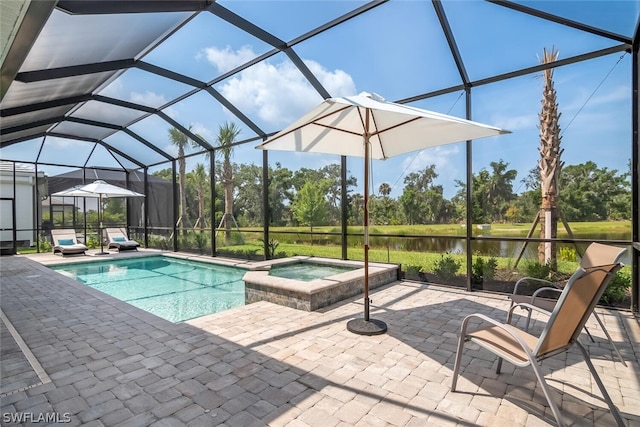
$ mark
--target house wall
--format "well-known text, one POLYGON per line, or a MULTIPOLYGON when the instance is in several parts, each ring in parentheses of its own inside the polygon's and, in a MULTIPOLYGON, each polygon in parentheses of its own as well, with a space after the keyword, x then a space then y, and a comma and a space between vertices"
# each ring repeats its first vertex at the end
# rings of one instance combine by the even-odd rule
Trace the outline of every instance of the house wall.
MULTIPOLYGON (((35 185, 36 183, 34 170, 16 170, 15 185, 15 193, 14 195, 13 170, 2 169, 0 172, 0 198, 13 198, 15 202, 17 235, 16 238, 19 246, 29 246, 35 244, 36 234, 36 225, 37 211, 34 205, 35 185)), ((11 203, 7 201, 3 201, 0 205, 0 240, 4 247, 13 242, 12 223, 13 214, 11 210, 11 203)))

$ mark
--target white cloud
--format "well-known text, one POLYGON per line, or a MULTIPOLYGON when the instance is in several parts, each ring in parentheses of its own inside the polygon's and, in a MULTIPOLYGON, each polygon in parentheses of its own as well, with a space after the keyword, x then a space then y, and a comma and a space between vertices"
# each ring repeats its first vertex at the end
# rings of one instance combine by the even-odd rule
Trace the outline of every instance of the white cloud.
MULTIPOLYGON (((162 106, 168 102, 164 95, 158 94, 151 91, 147 91, 143 93, 131 92, 129 99, 131 102, 155 108, 162 106)), ((167 107, 162 111, 172 118, 177 120, 178 114, 176 110, 172 107, 167 107)))
POLYGON ((580 91, 571 102, 564 106, 560 105, 560 111, 577 111, 583 108, 591 108, 606 105, 612 105, 612 108, 615 108, 616 104, 626 101, 630 102, 630 95, 631 91, 629 87, 621 85, 614 88, 608 91, 596 91, 590 99, 592 92, 588 92, 585 90, 580 91))
POLYGON ((145 93, 133 92, 130 93, 130 101, 136 103, 152 107, 158 107, 165 104, 167 101, 164 96, 150 91, 143 92, 145 93))
POLYGON ((202 49, 196 56, 196 59, 205 58, 210 63, 215 66, 220 73, 224 73, 233 69, 249 61, 257 56, 250 46, 244 46, 235 52, 228 44, 224 49, 218 49, 214 47, 206 48, 202 49))
POLYGON ((104 96, 116 98, 120 98, 120 95, 123 91, 122 79, 118 78, 101 91, 100 90, 99 94, 104 96))
POLYGON ((405 175, 409 173, 423 170, 426 167, 434 164, 438 173, 446 169, 455 168, 455 166, 451 164, 450 157, 460 152, 460 147, 457 144, 453 145, 440 146, 420 151, 407 157, 402 163, 402 167, 405 175))
POLYGON ((521 114, 523 115, 505 116, 494 116, 492 124, 502 129, 508 130, 512 132, 519 130, 528 129, 535 129, 539 122, 537 114, 521 114))
POLYGON ((86 142, 64 138, 54 137, 49 135, 46 139, 45 144, 49 147, 54 147, 57 149, 67 149, 71 147, 76 147, 84 145, 88 145, 88 143, 86 142))
POLYGON ((329 71, 320 64, 312 60, 304 60, 305 64, 313 73, 332 96, 336 97, 356 95, 356 89, 353 80, 349 74, 341 70, 329 71))
POLYGON ((178 148, 176 145, 172 144, 169 144, 161 148, 164 152, 168 153, 170 156, 177 157, 178 153, 178 148))
POLYGON ((202 124, 198 122, 191 123, 191 131, 195 134, 200 136, 212 145, 216 145, 214 143, 216 138, 216 134, 211 130, 202 124))
POLYGON ((399 174, 395 176, 392 182, 387 181, 392 187, 394 195, 404 187, 404 177, 411 173, 421 171, 432 164, 435 165, 435 170, 438 175, 434 183, 450 183, 457 179, 463 178, 459 174, 459 168, 464 168, 464 164, 458 164, 451 159, 460 153, 460 145, 454 144, 452 145, 439 146, 417 152, 408 156, 402 161, 401 170, 399 174))
MULTIPOLYGON (((300 72, 291 62, 285 61, 275 63, 264 61, 241 72, 228 80, 219 88, 222 94, 233 104, 250 117, 256 115, 263 121, 277 127, 284 127, 311 109, 321 101, 321 97, 300 72)), ((325 88, 334 96, 352 95, 356 93, 355 85, 350 75, 340 70, 330 71, 314 61, 304 61, 325 88)), ((246 46, 237 51, 232 51, 229 46, 224 49, 208 48, 204 50, 207 59, 222 72, 244 63, 255 56, 252 50, 246 46)))

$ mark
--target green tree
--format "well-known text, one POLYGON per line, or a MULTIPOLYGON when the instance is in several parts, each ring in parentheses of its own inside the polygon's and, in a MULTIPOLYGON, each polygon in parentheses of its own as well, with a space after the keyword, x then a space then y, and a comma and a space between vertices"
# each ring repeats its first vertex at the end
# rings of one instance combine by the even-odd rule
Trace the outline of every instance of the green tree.
POLYGON ((121 198, 109 198, 107 199, 103 199, 102 213, 104 220, 105 226, 112 224, 121 224, 125 222, 125 214, 126 210, 125 203, 125 199, 121 198))
POLYGON ((487 189, 488 193, 487 201, 493 208, 493 221, 503 221, 505 214, 510 202, 515 199, 512 182, 517 177, 517 171, 514 169, 507 170, 508 164, 501 160, 498 162, 491 162, 492 173, 489 180, 487 189))
MULTIPOLYGON (((355 193, 348 196, 348 223, 354 225, 363 225, 364 221, 364 196, 360 193, 355 193)), ((369 202, 371 205, 371 200, 369 202)), ((371 211, 370 216, 371 218, 371 211)))
POLYGON ((310 229, 313 233, 313 226, 322 224, 327 222, 328 216, 329 204, 326 198, 327 190, 331 184, 322 179, 321 181, 309 181, 299 190, 292 206, 292 210, 296 219, 300 224, 310 226, 310 229))
POLYGON ((561 175, 559 184, 563 191, 560 201, 561 210, 566 217, 567 221, 601 221, 620 218, 631 219, 630 186, 626 173, 620 174, 615 169, 599 168, 592 160, 582 164, 564 167, 561 175))
POLYGON ((403 220, 402 211, 397 201, 391 197, 385 196, 371 196, 369 201, 370 207, 369 205, 370 220, 372 224, 378 224, 385 225, 389 224, 396 225, 401 224, 403 220))
POLYGON ((210 187, 210 181, 204 165, 200 163, 198 163, 192 172, 188 176, 187 180, 195 191, 197 200, 198 217, 196 221, 202 231, 205 228, 206 224, 205 204, 207 193, 210 187))
POLYGON ((172 175, 172 169, 170 168, 167 168, 156 171, 155 171, 150 175, 155 176, 164 179, 171 182, 173 180, 172 175))
MULTIPOLYGON (((326 195, 329 206, 329 223, 336 224, 340 222, 341 214, 341 187, 342 183, 341 174, 341 166, 337 164, 330 164, 318 169, 302 168, 294 172, 292 179, 292 184, 295 190, 299 191, 307 182, 324 180, 328 184, 326 195)), ((348 191, 357 185, 357 180, 352 175, 347 177, 346 186, 348 191)))
POLYGON ((293 174, 291 170, 282 167, 280 163, 276 163, 276 168, 269 168, 268 177, 269 175, 269 218, 271 223, 275 225, 284 225, 291 224, 292 220, 290 207, 293 202, 295 193, 293 189, 293 184, 292 180, 293 174))
POLYGON ((435 185, 433 181, 439 176, 435 170, 435 165, 426 166, 422 171, 409 173, 404 179, 405 186, 402 194, 398 200, 407 219, 410 224, 432 223, 440 220, 439 215, 443 210, 443 189, 441 185, 435 185))
POLYGON ((389 196, 391 192, 391 187, 387 182, 383 183, 379 186, 379 193, 383 196, 389 196))
POLYGON ((234 202, 234 209, 239 223, 243 226, 258 226, 263 224, 263 190, 262 167, 252 164, 244 164, 234 165, 234 180, 238 189, 236 198, 234 202))
MULTIPOLYGON (((516 196, 513 190, 512 181, 517 177, 517 171, 513 169, 507 170, 508 164, 501 160, 498 162, 490 162, 491 172, 484 168, 477 173, 472 175, 472 222, 477 224, 480 223, 488 223, 494 221, 502 221, 511 202, 515 200, 516 196)), ((456 185, 459 189, 454 199, 458 208, 463 208, 466 197, 466 184, 460 180, 456 180, 456 185)))
POLYGON ((399 198, 399 203, 409 225, 418 224, 422 213, 426 208, 426 206, 423 202, 422 198, 418 192, 411 188, 405 188, 402 194, 399 198))

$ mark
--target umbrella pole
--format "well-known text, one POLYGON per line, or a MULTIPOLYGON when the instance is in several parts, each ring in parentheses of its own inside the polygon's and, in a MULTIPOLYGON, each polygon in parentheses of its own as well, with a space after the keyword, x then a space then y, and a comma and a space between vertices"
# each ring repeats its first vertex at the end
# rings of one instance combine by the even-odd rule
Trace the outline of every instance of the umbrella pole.
POLYGON ((364 191, 364 217, 363 221, 364 229, 364 319, 352 319, 347 324, 347 329, 351 332, 362 335, 376 335, 385 333, 387 330, 387 326, 384 322, 374 319, 370 319, 369 277, 369 213, 368 208, 369 186, 370 138, 368 130, 369 128, 369 110, 366 110, 366 130, 364 138, 364 148, 365 152, 364 159, 364 180, 365 184, 364 191))
POLYGON ((370 309, 369 286, 369 212, 368 208, 369 190, 369 142, 368 137, 366 137, 365 146, 365 151, 364 180, 365 184, 364 193, 364 217, 363 221, 364 229, 364 320, 368 322, 370 319, 370 309))
POLYGON ((100 194, 99 197, 98 215, 99 223, 99 233, 100 247, 100 251, 97 255, 105 255, 109 252, 105 252, 103 248, 103 222, 102 201, 102 194, 100 194))

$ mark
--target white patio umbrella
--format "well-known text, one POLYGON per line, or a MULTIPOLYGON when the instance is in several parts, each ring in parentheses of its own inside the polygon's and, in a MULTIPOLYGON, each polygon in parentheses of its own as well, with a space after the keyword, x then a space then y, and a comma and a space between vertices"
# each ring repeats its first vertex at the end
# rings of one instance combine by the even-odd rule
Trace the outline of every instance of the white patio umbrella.
POLYGON ((369 234, 368 225, 369 165, 370 159, 385 159, 425 148, 502 134, 511 132, 491 126, 409 106, 388 102, 378 95, 364 92, 356 96, 327 99, 297 121, 256 147, 261 149, 319 153, 364 157, 364 266, 365 270, 364 287, 364 319, 351 319, 347 324, 347 329, 358 334, 371 335, 384 333, 387 328, 384 322, 369 317, 369 287, 368 266, 369 234))
POLYGON ((128 189, 110 184, 102 180, 97 180, 89 184, 75 186, 69 189, 54 193, 52 196, 77 197, 86 197, 97 198, 99 199, 98 208, 98 212, 100 236, 100 244, 101 246, 99 254, 100 255, 109 253, 103 250, 103 240, 102 236, 103 224, 103 217, 101 207, 103 198, 139 197, 144 197, 144 195, 128 189))

